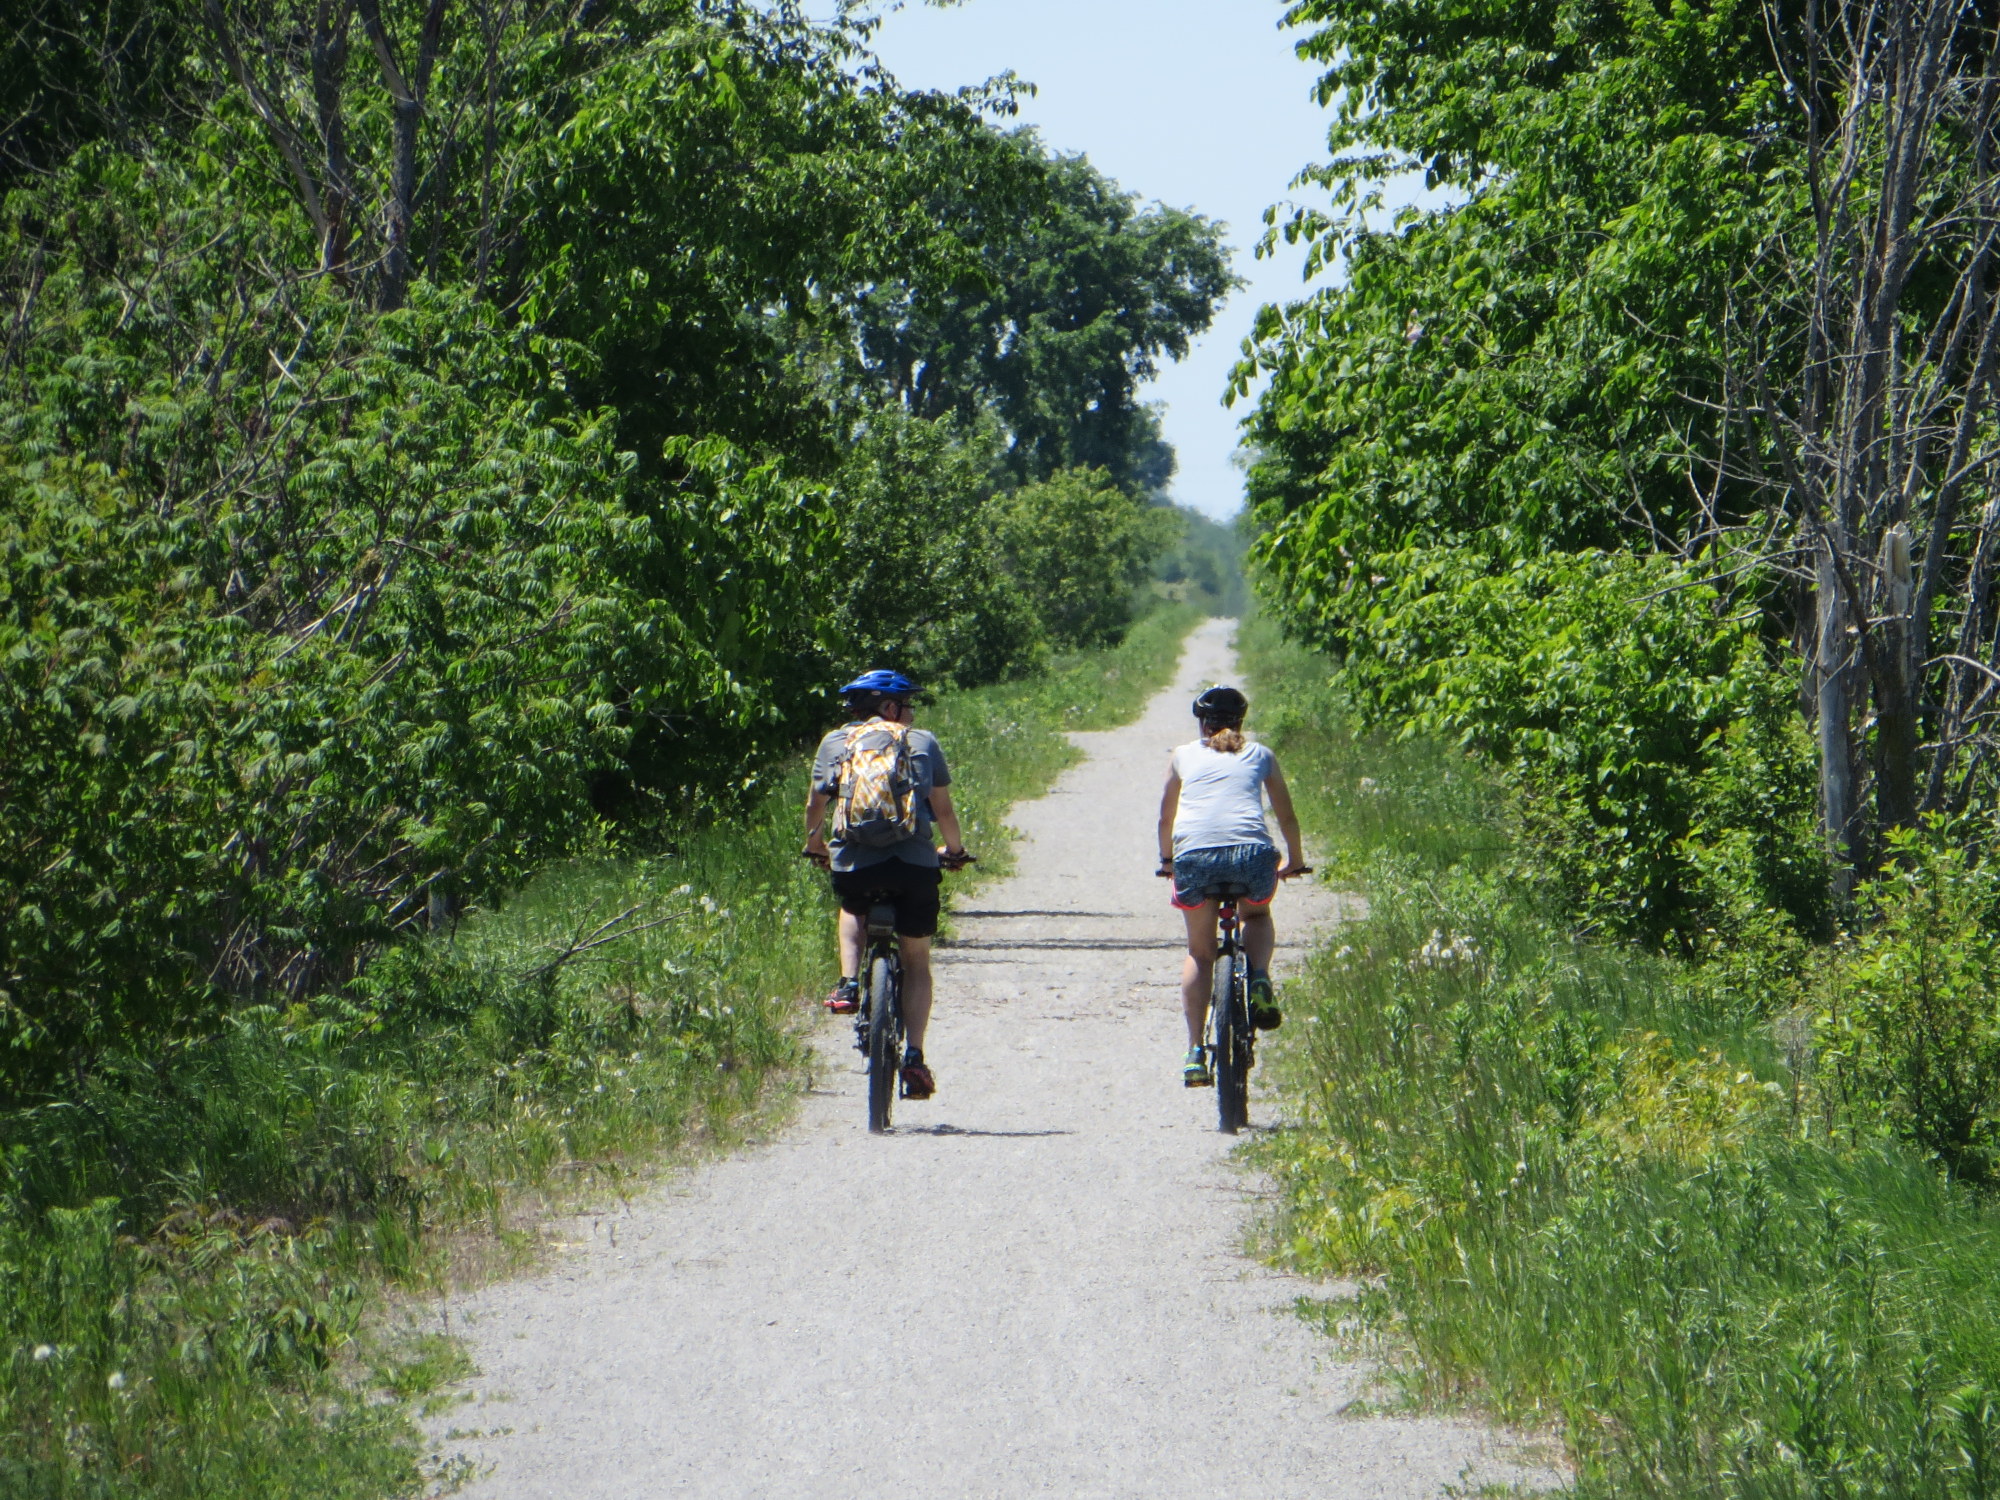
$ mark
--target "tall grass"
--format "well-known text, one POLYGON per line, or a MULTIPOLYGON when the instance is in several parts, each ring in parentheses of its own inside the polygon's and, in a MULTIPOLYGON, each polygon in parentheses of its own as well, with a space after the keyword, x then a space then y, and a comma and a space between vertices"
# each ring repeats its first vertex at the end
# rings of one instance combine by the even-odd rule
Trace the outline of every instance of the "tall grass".
POLYGON ((1279 1071, 1295 1126, 1261 1148, 1283 1191, 1277 1253, 1300 1270, 1359 1277, 1359 1301, 1321 1316, 1361 1319, 1394 1355, 1393 1374, 1420 1398, 1481 1401, 1503 1417, 1559 1430, 1585 1496, 1993 1497, 2000 1485, 2000 1210, 1882 1135, 1830 1133, 1807 1117, 1809 1092, 1787 1066, 1787 1037, 1754 987, 1755 963, 1692 970, 1632 949, 1576 942, 1513 869, 1503 802, 1472 765, 1437 748, 1357 734, 1319 664, 1255 630, 1246 642, 1264 730, 1281 754, 1310 829, 1366 891, 1370 910, 1291 987, 1279 1071))
MULTIPOLYGON (((5 1497, 357 1497, 415 1493, 426 1481, 409 1409, 457 1369, 448 1346, 388 1343, 369 1332, 388 1291, 427 1289, 452 1270, 449 1248, 531 1242, 519 1225, 539 1203, 609 1190, 664 1148, 726 1135, 804 1061, 801 1021, 829 976, 831 911, 823 879, 797 858, 804 767, 751 815, 682 833, 654 857, 583 861, 550 870, 496 912, 471 914, 455 933, 385 954, 350 991, 286 1011, 245 1009, 217 1034, 166 1054, 112 1059, 61 1096, 0 1118, 0 1491, 5 1497)), ((1047 677, 945 697, 927 714, 953 760, 969 833, 990 867, 1004 866, 1006 805, 1041 789, 1073 755, 1061 731, 1119 722, 1168 678, 1193 613, 1167 609, 1141 620, 1122 647, 1061 661, 1047 677)))

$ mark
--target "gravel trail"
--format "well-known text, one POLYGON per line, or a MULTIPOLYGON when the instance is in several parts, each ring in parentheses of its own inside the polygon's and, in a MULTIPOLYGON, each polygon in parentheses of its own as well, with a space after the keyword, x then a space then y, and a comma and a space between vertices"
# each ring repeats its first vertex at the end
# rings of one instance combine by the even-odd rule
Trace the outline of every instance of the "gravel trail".
MULTIPOLYGON (((1189 736, 1188 701, 1201 684, 1232 677, 1231 622, 1211 621, 1191 636, 1172 686, 1128 727, 1076 737, 1089 757, 1011 819, 1023 834, 1016 874, 962 902, 955 943, 939 953, 938 1006, 926 1052, 940 1083, 935 1101, 898 1104, 896 1133, 873 1139, 864 1130, 863 1079, 845 1020, 822 1022, 819 1084, 778 1139, 671 1180, 616 1213, 570 1222, 556 1265, 454 1302, 451 1313, 480 1367, 469 1401, 438 1423, 441 1453, 464 1453, 484 1471, 466 1492, 477 1497, 858 1497, 1433 1497, 1473 1466, 1488 1479, 1506 1470, 1493 1438, 1475 1425, 1432 1417, 1355 1419, 1339 1414, 1366 1381, 1288 1312, 1306 1284, 1263 1268, 1239 1253, 1257 1182, 1229 1163, 1211 1092, 1181 1087, 1175 916, 1152 869, 1152 827, 1168 748, 1189 736)), ((1280 938, 1291 950, 1339 918, 1340 897, 1298 883, 1279 896, 1280 938)), ((1253 1097, 1253 1124, 1269 1122, 1271 1103, 1253 1097)))

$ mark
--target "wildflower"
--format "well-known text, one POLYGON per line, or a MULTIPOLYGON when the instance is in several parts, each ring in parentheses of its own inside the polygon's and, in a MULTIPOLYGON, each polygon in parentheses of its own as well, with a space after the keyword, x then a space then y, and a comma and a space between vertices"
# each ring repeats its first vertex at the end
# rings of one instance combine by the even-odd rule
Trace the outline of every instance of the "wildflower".
POLYGON ((122 1372, 112 1371, 107 1378, 107 1387, 112 1391, 122 1391, 126 1386, 126 1379, 122 1372))
POLYGON ((1448 938, 1441 929, 1435 928, 1417 955, 1417 963, 1427 967, 1453 967, 1474 962, 1480 957, 1480 950, 1472 938, 1466 935, 1454 933, 1448 938))
POLYGON ((721 1014, 725 1016, 733 1015, 733 1007, 724 1005, 721 1009, 721 1014))
POLYGON ((32 1354, 33 1359, 38 1362, 45 1362, 52 1358, 56 1351, 51 1345, 45 1343, 36 1345, 32 1354))

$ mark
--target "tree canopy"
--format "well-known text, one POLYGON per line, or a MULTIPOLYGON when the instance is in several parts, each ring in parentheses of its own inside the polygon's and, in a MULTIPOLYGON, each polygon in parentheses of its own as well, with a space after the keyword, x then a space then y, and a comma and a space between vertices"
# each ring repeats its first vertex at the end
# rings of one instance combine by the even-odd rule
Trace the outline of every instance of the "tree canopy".
POLYGON ((12 6, 0 285, 8 316, 0 395, 0 1089, 31 1086, 109 1046, 201 1027, 227 999, 297 1000, 345 982, 383 944, 502 894, 550 857, 754 796, 774 759, 816 728, 833 684, 859 666, 900 665, 937 684, 991 680, 1120 630, 1160 531, 1144 494, 1170 464, 1136 392, 1156 360, 1183 352, 1230 283, 1216 225, 1139 203, 1089 166, 1008 129, 1008 86, 944 95, 904 89, 871 56, 865 16, 716 0, 212 0, 146 5, 12 6), (954 376, 950 401, 912 403, 881 352, 898 319, 974 307, 985 344, 898 334, 954 376), (1096 546, 1053 553, 1081 525, 1096 546))
MULTIPOLYGON (((1788 729, 1762 753, 1793 768, 1776 775, 1797 868, 1820 815, 1833 908, 1895 828, 1988 805, 1989 522, 1976 519, 1991 485, 1993 36, 1990 18, 1945 4, 1795 6, 1776 0, 1508 4, 1302 0, 1288 14, 1323 73, 1333 159, 1303 174, 1329 201, 1272 220, 1346 278, 1289 307, 1265 309, 1237 382, 1271 376, 1248 425, 1261 567, 1293 628, 1343 653, 1383 716, 1444 724, 1548 791, 1547 764, 1513 733, 1523 705, 1473 690, 1457 668, 1495 649, 1498 615, 1469 601, 1499 587, 1545 623, 1566 690, 1543 700, 1550 732, 1602 747, 1562 764, 1563 837, 1609 848, 1638 838, 1635 744, 1680 742, 1657 769, 1690 790, 1714 774, 1742 716, 1788 729), (1720 671, 1744 705, 1687 734, 1614 685, 1630 661, 1690 684, 1720 671), (1572 607, 1620 576, 1637 578, 1610 640, 1577 634, 1572 607), (1387 217, 1379 189, 1393 174, 1421 172, 1451 206, 1387 217), (1722 668, 1693 647, 1742 634, 1749 645, 1722 668), (1749 709, 1747 671, 1767 703, 1803 714, 1749 709), (1796 768, 1818 762, 1818 798, 1796 768)), ((1607 858, 1570 891, 1605 920, 1656 935, 1699 933, 1722 901, 1705 833, 1668 819, 1682 853, 1607 858)), ((1810 928, 1830 909, 1788 882, 1782 901, 1810 928)), ((1746 900, 1781 899, 1747 875, 1746 900)))

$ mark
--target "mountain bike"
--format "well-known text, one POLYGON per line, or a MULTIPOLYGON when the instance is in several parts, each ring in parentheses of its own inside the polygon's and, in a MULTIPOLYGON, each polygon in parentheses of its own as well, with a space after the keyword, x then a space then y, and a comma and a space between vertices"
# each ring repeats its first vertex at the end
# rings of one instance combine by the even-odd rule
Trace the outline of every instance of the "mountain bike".
MULTIPOLYGON (((905 1036, 902 1002, 902 968, 895 924, 894 892, 880 891, 869 893, 861 981, 861 1005, 855 1020, 855 1047, 868 1060, 867 1124, 871 1134, 890 1131, 895 1098, 908 1096, 900 1078, 905 1036)), ((953 872, 977 860, 967 853, 943 866, 953 872)))
MULTIPOLYGON (((1204 1043, 1214 1080, 1218 1109, 1218 1130, 1235 1135, 1248 1123, 1247 1100, 1248 1078, 1255 1061, 1256 1031, 1251 1019, 1248 999, 1249 965, 1240 937, 1239 901, 1252 890, 1248 885, 1230 884, 1213 887, 1212 896, 1218 903, 1218 941, 1204 1043)), ((1303 866, 1285 873, 1286 880, 1310 873, 1312 866, 1303 866)), ((1158 872, 1170 877, 1170 868, 1158 872)))

